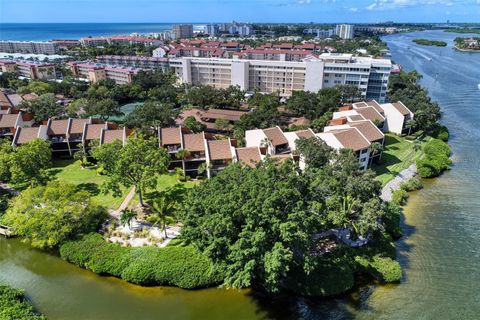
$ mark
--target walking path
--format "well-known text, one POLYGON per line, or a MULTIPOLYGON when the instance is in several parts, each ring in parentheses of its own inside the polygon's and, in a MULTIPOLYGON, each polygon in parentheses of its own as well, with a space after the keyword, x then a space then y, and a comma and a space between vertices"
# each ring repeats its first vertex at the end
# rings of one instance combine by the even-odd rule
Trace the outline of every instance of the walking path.
POLYGON ((110 216, 116 219, 119 219, 122 211, 127 208, 131 200, 135 195, 135 191, 137 190, 133 186, 123 201, 120 206, 117 210, 111 211, 109 213, 110 216))
POLYGON ((400 189, 400 185, 404 182, 409 180, 414 177, 417 173, 417 169, 416 164, 412 164, 410 167, 402 171, 392 180, 387 183, 382 189, 381 195, 380 198, 385 201, 391 201, 392 199, 392 191, 394 191, 400 189))

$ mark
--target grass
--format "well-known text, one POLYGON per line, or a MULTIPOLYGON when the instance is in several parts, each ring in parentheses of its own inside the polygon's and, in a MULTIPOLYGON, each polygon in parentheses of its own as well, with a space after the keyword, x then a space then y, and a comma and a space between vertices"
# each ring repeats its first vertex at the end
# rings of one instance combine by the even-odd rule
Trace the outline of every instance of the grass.
POLYGON ((101 190, 101 186, 108 178, 105 176, 98 175, 95 168, 88 168, 82 169, 80 162, 68 159, 69 160, 55 160, 52 167, 49 171, 52 180, 56 180, 72 184, 77 185, 79 189, 86 190, 92 195, 92 199, 99 204, 111 209, 117 209, 120 205, 128 192, 128 188, 122 188, 122 197, 115 197, 110 193, 105 195, 101 190))
POLYGON ((391 134, 385 134, 385 147, 379 164, 375 164, 371 167, 377 174, 376 179, 384 185, 394 178, 402 171, 406 169, 416 162, 417 159, 421 157, 422 150, 414 151, 414 143, 402 137, 391 134))

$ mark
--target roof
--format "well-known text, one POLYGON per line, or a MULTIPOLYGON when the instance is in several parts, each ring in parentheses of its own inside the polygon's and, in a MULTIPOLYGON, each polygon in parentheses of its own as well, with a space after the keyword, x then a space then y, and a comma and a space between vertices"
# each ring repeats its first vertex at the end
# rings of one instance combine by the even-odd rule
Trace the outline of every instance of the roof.
POLYGON ((248 112, 234 110, 220 109, 208 109, 202 113, 202 117, 204 118, 217 119, 225 119, 231 121, 238 121, 242 115, 246 114, 248 112))
POLYGON ((100 139, 101 130, 107 127, 106 126, 105 124, 88 124, 86 128, 85 140, 91 140, 100 139))
POLYGON ((410 110, 403 105, 403 103, 399 102, 395 103, 392 103, 392 104, 395 108, 396 109, 403 115, 408 115, 410 114, 410 110))
POLYGON ((108 143, 112 142, 116 140, 119 140, 123 142, 124 136, 124 129, 122 128, 123 129, 108 130, 104 130, 103 133, 103 139, 102 143, 108 143))
POLYGON ((0 108, 5 107, 11 107, 12 105, 12 104, 5 93, 1 91, 0 92, 0 108))
POLYGON ((22 144, 31 141, 36 138, 38 137, 39 129, 39 127, 26 127, 24 128, 18 128, 19 131, 15 143, 18 144, 22 144))
POLYGON ((13 128, 16 126, 17 120, 17 118, 20 116, 17 114, 5 114, 0 116, 0 128, 13 128))
POLYGON ((366 103, 367 105, 372 107, 376 109, 374 110, 377 110, 380 114, 384 115, 384 110, 383 110, 378 102, 374 100, 370 101, 366 103))
POLYGON ((261 156, 260 149, 257 147, 246 147, 242 148, 237 148, 236 151, 237 160, 243 165, 249 166, 254 168, 257 162, 258 164, 261 160, 261 156))
POLYGON ((72 119, 71 128, 70 126, 69 134, 82 134, 84 130, 84 127, 85 123, 89 123, 90 121, 90 119, 72 119))
POLYGON ((270 128, 264 129, 263 130, 264 133, 271 142, 273 146, 283 145, 284 144, 288 144, 288 141, 279 127, 274 127, 270 128))
POLYGON ((64 120, 52 120, 48 129, 48 135, 66 135, 67 133, 69 121, 68 119, 64 120))
POLYGON ((375 121, 375 120, 379 121, 383 121, 386 119, 373 107, 362 107, 364 108, 359 108, 355 110, 366 119, 368 120, 375 121))
POLYGON ((183 136, 184 138, 184 149, 193 152, 205 151, 204 137, 203 133, 196 133, 194 134, 187 134, 183 136))
POLYGON ((309 129, 305 129, 307 130, 303 130, 295 131, 298 137, 303 138, 310 138, 315 136, 315 134, 309 129))
POLYGON ((361 121, 366 119, 361 115, 352 115, 348 117, 352 120, 350 121, 361 121))
POLYGON ((170 128, 161 128, 160 133, 160 141, 162 146, 167 145, 177 144, 181 144, 181 128, 177 128, 174 127, 170 128))
POLYGON ((11 94, 7 95, 8 97, 8 98, 13 105, 14 106, 18 106, 21 102, 22 104, 23 100, 22 97, 18 94, 14 93, 16 94, 11 94))
POLYGON ((209 154, 209 158, 212 160, 218 160, 231 159, 233 158, 231 150, 231 146, 229 140, 208 140, 207 143, 209 154))
POLYGON ((362 121, 352 122, 348 124, 350 125, 348 126, 357 128, 370 142, 374 142, 380 140, 384 138, 384 134, 370 121, 366 120, 367 121, 362 121))
POLYGON ((352 128, 348 129, 343 129, 328 131, 333 134, 337 140, 341 143, 344 148, 348 149, 352 149, 353 151, 357 151, 368 148, 370 144, 360 133, 356 128, 352 128))

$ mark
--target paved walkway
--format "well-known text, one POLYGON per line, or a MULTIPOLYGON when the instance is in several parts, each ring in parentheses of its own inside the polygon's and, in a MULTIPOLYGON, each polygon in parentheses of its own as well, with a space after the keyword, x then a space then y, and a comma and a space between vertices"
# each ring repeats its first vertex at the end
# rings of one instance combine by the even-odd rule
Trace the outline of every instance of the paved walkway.
POLYGON ((409 180, 412 178, 417 175, 417 169, 416 164, 412 164, 410 167, 402 171, 392 180, 387 183, 382 189, 382 190, 380 198, 385 201, 391 201, 392 199, 392 191, 394 191, 400 189, 400 185, 404 182, 409 180))
POLYGON ((121 212, 128 207, 129 204, 131 200, 135 195, 136 190, 133 186, 123 201, 120 206, 117 210, 111 211, 109 212, 110 216, 116 219, 120 219, 121 212))

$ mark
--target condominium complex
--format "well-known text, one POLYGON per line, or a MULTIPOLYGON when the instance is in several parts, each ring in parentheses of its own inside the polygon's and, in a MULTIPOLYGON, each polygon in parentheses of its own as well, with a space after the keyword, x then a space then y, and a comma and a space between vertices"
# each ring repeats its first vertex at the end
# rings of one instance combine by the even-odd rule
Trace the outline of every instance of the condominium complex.
POLYGON ((188 57, 174 58, 149 58, 148 59, 138 57, 132 58, 113 56, 106 56, 99 59, 106 65, 78 63, 70 63, 73 74, 94 81, 104 77, 110 77, 109 73, 95 72, 95 76, 86 76, 94 70, 104 69, 109 70, 113 69, 130 75, 122 78, 118 83, 130 82, 134 74, 139 69, 131 69, 131 67, 147 69, 155 69, 172 70, 178 78, 179 82, 197 85, 208 85, 218 88, 225 88, 232 85, 239 86, 243 91, 251 92, 257 89, 264 93, 272 93, 277 92, 282 96, 290 96, 295 90, 302 90, 315 92, 321 89, 345 84, 356 85, 361 92, 362 98, 370 100, 374 99, 381 102, 385 102, 388 80, 392 64, 389 59, 376 59, 368 57, 355 57, 350 54, 337 54, 325 53, 318 56, 310 56, 305 52, 304 58, 299 61, 284 61, 188 57), (101 73, 100 78, 96 73, 101 73))
POLYGON ((57 43, 51 42, 45 42, 23 41, 0 41, 0 52, 11 53, 20 53, 39 54, 43 54, 50 55, 58 53, 58 47, 57 43))
POLYGON ((172 30, 172 34, 174 38, 175 39, 179 39, 192 38, 193 36, 193 25, 191 24, 182 24, 180 25, 174 25, 172 30))
POLYGON ((354 35, 354 25, 342 24, 336 26, 336 30, 335 32, 337 36, 343 39, 353 39, 354 35))
POLYGON ((0 70, 3 72, 8 72, 17 73, 18 76, 27 78, 35 80, 38 79, 56 79, 56 73, 54 64, 48 63, 44 63, 35 61, 19 60, 0 60, 0 70))
POLYGON ((85 37, 80 39, 80 44, 84 46, 102 46, 116 44, 122 44, 126 45, 141 44, 147 46, 156 46, 161 45, 162 41, 155 39, 146 38, 140 37, 117 35, 118 36, 102 37, 85 37))
POLYGON ((87 80, 93 83, 97 82, 106 78, 114 80, 116 84, 123 84, 132 83, 134 76, 142 69, 130 67, 126 67, 108 66, 101 64, 92 63, 88 63, 70 62, 69 65, 71 69, 73 76, 82 79, 87 80))

